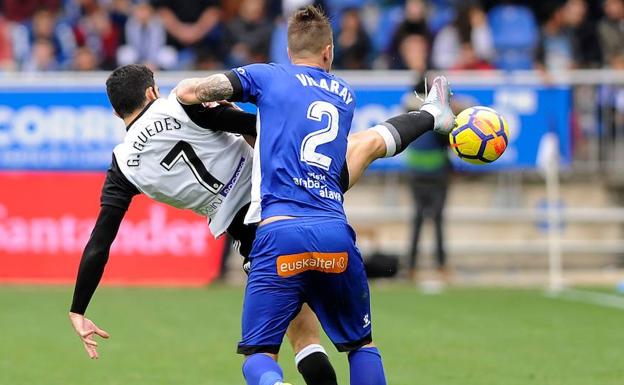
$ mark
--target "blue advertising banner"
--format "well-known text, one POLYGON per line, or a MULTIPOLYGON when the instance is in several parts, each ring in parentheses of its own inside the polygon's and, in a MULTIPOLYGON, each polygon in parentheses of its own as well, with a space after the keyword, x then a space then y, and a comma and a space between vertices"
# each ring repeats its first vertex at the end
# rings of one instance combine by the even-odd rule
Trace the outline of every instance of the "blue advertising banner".
POLYGON ((112 148, 122 141, 125 133, 123 122, 113 115, 105 92, 101 89, 65 89, 61 91, 48 90, 0 90, 0 169, 17 170, 105 170, 110 165, 112 148))
MULTIPOLYGON (((40 88, 4 88, 0 87, 0 170, 105 170, 110 163, 112 148, 122 140, 125 133, 123 122, 113 115, 103 88, 91 87, 67 86, 58 91, 50 87, 40 88)), ((499 160, 488 166, 469 166, 453 156, 459 168, 480 171, 534 168, 540 140, 546 132, 553 131, 559 134, 563 163, 570 162, 571 154, 569 114, 571 109, 571 93, 568 87, 502 86, 479 88, 460 86, 454 88, 454 99, 460 106, 483 105, 491 106, 503 114, 509 123, 511 134, 509 147, 499 160)), ((403 111, 402 99, 410 87, 354 86, 358 105, 353 124, 353 132, 365 129, 403 111)), ((382 170, 386 169, 399 170, 406 169, 403 157, 378 160, 371 168, 382 170)))

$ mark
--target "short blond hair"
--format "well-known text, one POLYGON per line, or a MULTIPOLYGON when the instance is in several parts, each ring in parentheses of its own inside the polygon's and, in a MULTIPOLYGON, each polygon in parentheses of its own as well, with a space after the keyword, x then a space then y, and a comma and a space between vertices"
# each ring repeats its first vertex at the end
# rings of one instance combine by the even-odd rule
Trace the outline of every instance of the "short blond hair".
POLYGON ((297 56, 307 53, 315 55, 320 54, 325 47, 333 43, 332 29, 328 18, 321 9, 312 5, 310 5, 296 12, 290 17, 288 25, 288 47, 292 55, 297 56))

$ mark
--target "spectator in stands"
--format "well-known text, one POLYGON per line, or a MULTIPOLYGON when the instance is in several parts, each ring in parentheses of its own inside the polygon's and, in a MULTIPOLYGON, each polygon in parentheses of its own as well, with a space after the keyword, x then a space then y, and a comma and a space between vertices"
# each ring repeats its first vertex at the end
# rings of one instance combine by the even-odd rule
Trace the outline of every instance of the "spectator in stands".
POLYGON ((74 55, 71 69, 75 71, 94 71, 98 69, 98 59, 92 50, 85 46, 84 46, 80 47, 76 50, 74 55))
POLYGON ((79 46, 87 46, 91 51, 95 53, 98 59, 98 66, 102 69, 112 69, 117 66, 116 62, 117 50, 120 44, 121 31, 113 24, 108 12, 97 4, 96 0, 86 0, 85 3, 89 5, 84 8, 84 15, 75 27, 75 32, 77 40, 79 46))
POLYGON ((551 2, 544 5, 546 20, 542 27, 541 37, 536 54, 536 65, 538 69, 552 71, 572 69, 576 67, 575 57, 577 56, 573 42, 572 30, 566 27, 565 22, 565 5, 560 2, 551 2))
POLYGON ((317 5, 322 7, 322 9, 327 10, 327 6, 326 1, 312 0, 281 0, 281 13, 286 19, 293 13, 297 10, 311 4, 317 5))
POLYGON ((168 44, 171 44, 179 50, 179 59, 181 68, 192 68, 194 60, 203 60, 220 57, 222 53, 222 37, 219 29, 220 17, 219 0, 154 0, 153 2, 168 34, 168 44))
POLYGON ((111 4, 107 7, 110 14, 111 20, 118 29, 123 31, 126 23, 130 16, 131 16, 135 6, 139 4, 145 3, 149 3, 149 0, 107 0, 111 4))
POLYGON ((604 0, 604 17, 600 22, 598 28, 600 43, 602 49, 603 59, 603 65, 618 69, 624 69, 624 0, 604 0))
POLYGON ((60 68, 59 67, 56 57, 54 45, 50 40, 42 39, 38 39, 33 44, 29 57, 22 67, 23 71, 32 72, 55 71, 60 68))
POLYGON ((273 25, 265 16, 265 11, 266 5, 264 0, 243 0, 239 9, 238 15, 227 24, 228 38, 228 46, 230 47, 229 64, 234 67, 256 62, 266 62, 268 58, 273 25))
POLYGON ((0 71, 7 70, 11 70, 16 68, 13 51, 12 32, 12 27, 10 22, 4 18, 2 14, 0 14, 0 71))
POLYGON ((492 70, 496 68, 488 61, 479 56, 475 50, 475 47, 470 43, 466 42, 461 45, 459 56, 456 64, 451 70, 492 70))
POLYGON ((432 50, 432 64, 435 69, 487 69, 492 68, 489 64, 494 52, 492 36, 485 13, 478 3, 468 2, 461 5, 456 15, 454 22, 443 28, 434 39, 432 50))
POLYGON ((166 45, 166 32, 160 20, 155 14, 151 4, 145 0, 137 3, 132 12, 132 16, 128 20, 125 25, 125 40, 126 44, 120 47, 117 53, 117 59, 118 65, 124 65, 136 63, 141 63, 149 66, 152 68, 173 69, 177 62, 177 53, 174 48, 166 45))
POLYGON ((410 34, 403 38, 399 47, 399 58, 402 68, 414 71, 418 76, 422 77, 428 68, 429 47, 427 39, 424 35, 416 34, 410 34))
POLYGON ((28 20, 32 18, 36 11, 40 9, 46 9, 55 13, 59 10, 62 0, 3 0, 0 4, 1 13, 10 21, 17 22, 28 22, 28 20))
POLYGON ((334 64, 338 69, 361 70, 370 68, 370 55, 372 47, 370 38, 363 26, 358 8, 348 8, 343 11, 340 23, 340 29, 335 40, 335 58, 334 64))
POLYGON ((488 11, 488 23, 492 32, 492 36, 494 45, 494 65, 498 68, 506 70, 527 70, 535 68, 535 50, 539 40, 539 30, 533 11, 525 6, 516 4, 511 0, 505 0, 501 1, 490 1, 496 5, 488 11))
MULTIPOLYGON (((405 4, 405 18, 397 27, 394 32, 388 49, 389 63, 389 67, 393 69, 405 69, 406 65, 402 58, 400 51, 405 39, 412 36, 417 36, 426 43, 428 48, 430 37, 426 19, 427 8, 424 0, 407 0, 405 4)), ((411 39, 412 42, 406 45, 412 45, 417 39, 411 39)), ((384 33, 382 31, 377 33, 384 33)), ((405 52, 403 54, 410 54, 405 52)))
POLYGON ((564 8, 566 26, 570 29, 572 38, 575 55, 575 61, 579 67, 587 68, 590 67, 598 67, 601 62, 601 56, 600 45, 595 43, 599 40, 596 29, 596 23, 588 17, 588 5, 586 0, 568 0, 564 8))
POLYGON ((55 55, 55 61, 59 68, 66 68, 71 60, 76 46, 75 38, 70 26, 62 22, 59 22, 56 14, 47 9, 43 8, 36 11, 33 16, 29 28, 29 42, 32 50, 34 47, 34 42, 38 40, 45 40, 50 42, 53 46, 53 51, 55 55))

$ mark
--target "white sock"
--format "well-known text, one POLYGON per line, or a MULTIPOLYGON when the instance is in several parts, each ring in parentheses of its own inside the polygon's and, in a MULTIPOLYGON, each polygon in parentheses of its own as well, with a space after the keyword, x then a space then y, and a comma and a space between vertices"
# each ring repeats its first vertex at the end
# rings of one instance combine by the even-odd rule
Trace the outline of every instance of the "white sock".
POLYGON ((382 124, 378 124, 370 129, 374 131, 381 135, 385 143, 386 147, 386 152, 385 157, 391 157, 395 155, 397 150, 397 144, 394 136, 391 132, 388 126, 382 124))
POLYGON ((295 363, 297 367, 302 360, 308 356, 314 353, 319 352, 324 354, 327 355, 326 351, 325 350, 322 345, 316 344, 310 344, 305 347, 295 355, 295 363))

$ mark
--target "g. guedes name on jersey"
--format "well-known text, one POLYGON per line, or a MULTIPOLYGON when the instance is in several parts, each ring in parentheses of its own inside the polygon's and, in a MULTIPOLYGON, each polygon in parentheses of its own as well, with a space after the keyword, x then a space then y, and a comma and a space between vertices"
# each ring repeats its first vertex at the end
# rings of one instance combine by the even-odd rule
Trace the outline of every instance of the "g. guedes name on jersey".
POLYGON ((161 120, 157 120, 141 129, 137 135, 137 140, 133 142, 133 147, 138 150, 142 151, 149 140, 149 138, 154 136, 165 131, 179 130, 182 126, 180 122, 176 119, 172 117, 167 117, 161 120))

